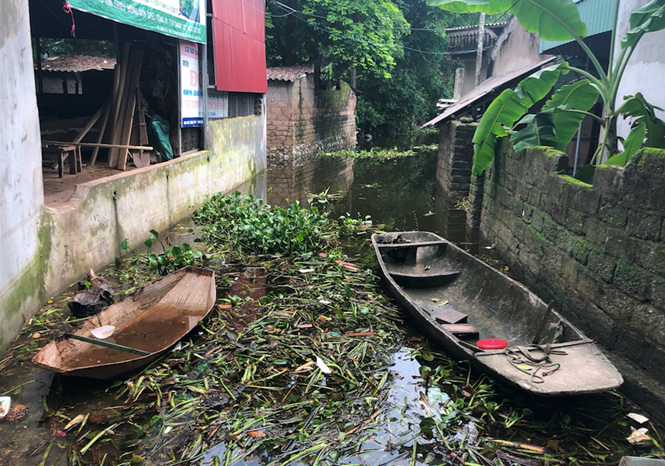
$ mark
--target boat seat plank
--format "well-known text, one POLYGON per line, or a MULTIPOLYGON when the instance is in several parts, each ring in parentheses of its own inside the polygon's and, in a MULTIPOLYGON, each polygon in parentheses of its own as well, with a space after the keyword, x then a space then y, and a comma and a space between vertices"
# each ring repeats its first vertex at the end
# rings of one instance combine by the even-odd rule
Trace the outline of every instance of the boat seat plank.
POLYGON ((424 242, 404 243, 400 243, 392 244, 394 243, 382 244, 377 244, 379 249, 407 249, 424 247, 449 244, 445 241, 428 241, 424 242))
POLYGON ((450 282, 460 274, 460 271, 454 270, 447 270, 449 271, 433 272, 412 273, 393 271, 389 271, 390 276, 401 286, 416 288, 425 288, 429 287, 442 286, 450 282))
POLYGON ((443 324, 463 324, 467 323, 468 314, 463 313, 449 307, 441 309, 436 309, 432 312, 432 316, 438 323, 443 324))
POLYGON ((473 338, 477 339, 479 336, 479 332, 477 328, 470 324, 466 323, 462 323, 458 324, 443 324, 442 327, 454 335, 460 338, 473 338))

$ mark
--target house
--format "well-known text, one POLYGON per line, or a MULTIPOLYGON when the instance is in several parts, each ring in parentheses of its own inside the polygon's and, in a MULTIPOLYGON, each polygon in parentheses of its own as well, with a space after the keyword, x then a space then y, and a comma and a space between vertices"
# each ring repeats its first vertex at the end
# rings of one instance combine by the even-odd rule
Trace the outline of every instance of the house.
MULTIPOLYGON (((0 118, 0 180, 0 246, 4 252, 0 265, 0 349, 5 348, 43 301, 81 278, 89 268, 99 269, 120 254, 124 237, 136 244, 146 238, 150 229, 164 230, 201 204, 206 194, 228 191, 251 179, 266 168, 266 131, 265 94, 267 90, 264 36, 265 0, 215 0, 187 3, 185 12, 176 1, 164 1, 157 8, 135 0, 98 1, 74 0, 50 9, 41 0, 7 0, 0 3, 0 59, 3 65, 0 118), (113 43, 118 65, 89 81, 77 71, 50 71, 40 48, 45 39, 72 37, 113 43), (65 201, 46 205, 44 177, 53 168, 50 163, 43 169, 46 121, 76 119, 89 123, 74 125, 80 139, 67 153, 73 175, 63 171, 61 180, 71 182, 74 191, 65 201), (158 116, 167 124, 160 142, 171 146, 172 160, 126 171, 132 160, 141 160, 141 155, 127 146, 144 148, 158 140, 144 137, 142 115, 152 122, 158 116), (80 183, 82 175, 92 172, 90 164, 115 158, 118 165, 103 177, 80 183), (62 93, 53 93, 53 80, 61 82, 62 93)), ((58 152, 63 142, 48 146, 58 152)), ((260 195, 266 186, 257 186, 260 195)))
MULTIPOLYGON (((472 90, 475 86, 476 61, 479 36, 479 25, 446 28, 446 33, 448 40, 448 51, 451 57, 458 61, 463 65, 456 70, 454 94, 453 99, 457 100, 472 90)), ((499 36, 507 24, 506 21, 484 25, 483 42, 483 53, 481 65, 480 79, 481 83, 491 75, 490 69, 490 54, 499 36)))

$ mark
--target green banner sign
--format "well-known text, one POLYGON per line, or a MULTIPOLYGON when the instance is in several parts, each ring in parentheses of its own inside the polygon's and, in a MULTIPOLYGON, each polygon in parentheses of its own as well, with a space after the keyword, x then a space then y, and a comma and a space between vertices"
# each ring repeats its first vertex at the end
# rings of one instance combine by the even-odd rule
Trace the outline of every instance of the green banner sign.
POLYGON ((71 6, 76 9, 104 17, 111 20, 175 37, 201 43, 205 43, 207 39, 206 32, 206 23, 205 0, 69 0, 71 6))

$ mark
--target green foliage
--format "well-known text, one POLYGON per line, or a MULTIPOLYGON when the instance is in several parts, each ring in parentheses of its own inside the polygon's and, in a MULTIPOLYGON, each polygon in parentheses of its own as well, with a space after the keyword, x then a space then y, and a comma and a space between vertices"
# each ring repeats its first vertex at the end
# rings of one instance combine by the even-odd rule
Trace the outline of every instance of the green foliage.
POLYGON ((584 116, 588 115, 600 121, 604 128, 602 140, 591 162, 599 163, 604 154, 614 155, 618 149, 616 122, 620 116, 633 117, 635 128, 626 141, 624 149, 627 153, 622 157, 609 157, 612 163, 627 163, 644 142, 651 147, 665 147, 665 123, 656 117, 655 108, 646 102, 641 94, 630 96, 617 109, 616 98, 620 82, 634 48, 645 33, 665 29, 665 0, 655 0, 632 13, 629 20, 631 29, 621 43, 622 51, 608 74, 582 39, 586 32, 586 26, 581 22, 576 4, 571 0, 521 0, 517 2, 502 0, 429 0, 428 4, 453 11, 496 13, 502 11, 511 11, 526 30, 538 33, 541 39, 552 40, 574 39, 585 53, 595 68, 596 75, 565 63, 535 73, 521 81, 515 91, 504 91, 490 106, 479 123, 474 139, 474 173, 480 173, 493 161, 496 139, 508 134, 506 127, 513 129, 518 125, 528 125, 511 136, 517 150, 538 145, 546 145, 563 150, 572 138, 584 116), (576 83, 560 88, 535 117, 531 115, 516 121, 551 91, 559 77, 571 71, 585 77, 576 83), (604 105, 604 118, 587 113, 600 97, 604 105))
POLYGON ((551 146, 557 143, 554 125, 553 115, 553 111, 545 111, 538 114, 529 114, 523 117, 518 123, 518 125, 527 125, 523 129, 512 134, 511 139, 514 145, 514 150, 517 152, 530 147, 539 146, 551 146))
POLYGON ((327 212, 321 211, 316 204, 323 206, 328 203, 322 197, 311 203, 309 209, 302 207, 299 202, 290 203, 287 208, 266 205, 260 200, 251 195, 244 195, 236 192, 228 196, 216 194, 209 198, 201 208, 194 215, 195 222, 200 225, 206 240, 216 244, 229 244, 240 253, 248 254, 253 253, 311 256, 314 252, 320 251, 334 235, 332 231, 334 222, 329 221, 327 212))
POLYGON ((621 47, 625 49, 630 47, 634 48, 645 33, 658 31, 665 28, 665 1, 661 0, 656 0, 633 12, 630 17, 629 22, 631 28, 621 42, 621 47))
POLYGON ((494 157, 494 153, 497 137, 504 136, 508 133, 504 128, 504 126, 512 127, 517 120, 526 112, 527 108, 522 102, 517 93, 509 89, 505 89, 490 105, 486 111, 477 128, 473 138, 474 148, 474 163, 473 170, 474 174, 479 174, 490 164, 494 157))
POLYGON ((553 123, 556 133, 556 140, 552 146, 563 151, 578 130, 579 126, 585 115, 585 112, 589 111, 597 101, 599 97, 599 91, 589 80, 583 79, 572 84, 563 86, 555 92, 551 99, 544 104, 543 111, 553 110, 553 123), (570 109, 581 111, 579 112, 571 112, 570 109))
POLYGON ((144 265, 162 275, 165 275, 184 267, 200 263, 204 258, 203 254, 199 251, 193 250, 189 244, 185 243, 179 246, 166 246, 159 237, 159 233, 155 230, 150 230, 151 236, 144 243, 147 249, 143 254, 131 248, 130 242, 125 238, 121 244, 121 248, 132 255, 132 265, 144 265), (159 244, 162 250, 161 252, 153 252, 153 248, 156 242, 159 244))
POLYGON ((378 79, 365 74, 359 74, 357 87, 359 91, 356 111, 358 126, 366 133, 372 134, 375 144, 387 147, 397 146, 401 148, 406 148, 422 142, 422 135, 418 130, 419 126, 437 115, 435 104, 439 98, 452 98, 454 69, 459 65, 449 57, 440 54, 447 52, 448 43, 445 31, 447 27, 477 24, 477 15, 460 15, 437 9, 427 9, 424 0, 405 0, 397 4, 412 29, 410 33, 402 38, 403 45, 408 48, 401 58, 397 58, 395 67, 391 73, 392 79, 378 79), (420 53, 413 50, 421 50, 426 53, 420 53))
POLYGON ((366 73, 379 78, 389 77, 394 66, 396 57, 401 56, 402 51, 399 45, 408 25, 399 9, 389 0, 285 0, 285 9, 274 3, 270 4, 267 41, 268 59, 269 66, 288 66, 306 64, 319 64, 323 70, 328 67, 331 79, 338 79, 354 67, 361 73, 366 73))
POLYGON ((626 96, 624 102, 619 110, 622 115, 634 118, 634 125, 638 126, 642 124, 646 125, 646 145, 649 147, 665 149, 665 123, 656 116, 656 109, 663 110, 650 104, 646 101, 641 93, 638 93, 634 96, 626 96))
POLYGON ((456 63, 443 55, 447 50, 446 27, 477 23, 477 15, 464 16, 443 11, 426 8, 425 0, 336 1, 328 0, 292 0, 284 2, 288 7, 281 7, 275 3, 270 3, 266 21, 266 39, 268 66, 287 66, 307 64, 319 64, 322 84, 342 78, 351 83, 351 70, 356 70, 357 123, 364 133, 372 134, 375 144, 387 147, 395 146, 406 148, 422 140, 418 127, 436 115, 435 103, 439 98, 452 96, 453 76, 456 63))
POLYGON ((396 148, 388 148, 374 147, 368 150, 343 150, 320 154, 325 156, 351 158, 354 159, 369 159, 377 161, 382 161, 417 155, 436 155, 438 151, 438 145, 432 143, 431 145, 415 146, 407 150, 403 150, 396 148))
POLYGON ((641 123, 632 130, 624 142, 623 146, 625 151, 612 157, 606 161, 606 165, 612 165, 625 166, 635 154, 642 146, 642 142, 644 141, 646 133, 646 123, 641 123))

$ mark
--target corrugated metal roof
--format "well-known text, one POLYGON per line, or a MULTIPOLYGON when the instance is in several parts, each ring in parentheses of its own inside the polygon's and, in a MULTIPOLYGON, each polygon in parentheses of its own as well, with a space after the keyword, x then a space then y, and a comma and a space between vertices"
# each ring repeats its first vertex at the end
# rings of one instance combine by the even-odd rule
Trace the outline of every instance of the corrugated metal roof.
POLYGON ((471 108, 485 98, 491 97, 496 93, 504 89, 512 86, 514 82, 521 79, 542 67, 551 63, 557 58, 555 57, 550 57, 538 63, 504 75, 490 78, 483 82, 477 87, 463 97, 451 107, 447 108, 444 112, 422 126, 422 128, 434 126, 443 122, 452 117, 460 117, 467 113, 471 108))
POLYGON ((63 55, 42 60, 41 67, 42 71, 65 72, 76 72, 110 70, 114 69, 116 64, 116 59, 114 58, 83 55, 73 55, 65 56, 63 55))
POLYGON ((294 82, 295 80, 300 79, 314 72, 313 67, 314 66, 309 65, 305 66, 279 67, 267 68, 267 80, 277 80, 294 82))
MULTIPOLYGON (((575 0, 579 10, 581 19, 587 26, 587 37, 613 30, 618 4, 618 0, 575 0)), ((546 53, 559 46, 572 42, 572 40, 566 41, 546 41, 540 40, 540 53, 546 53)))

